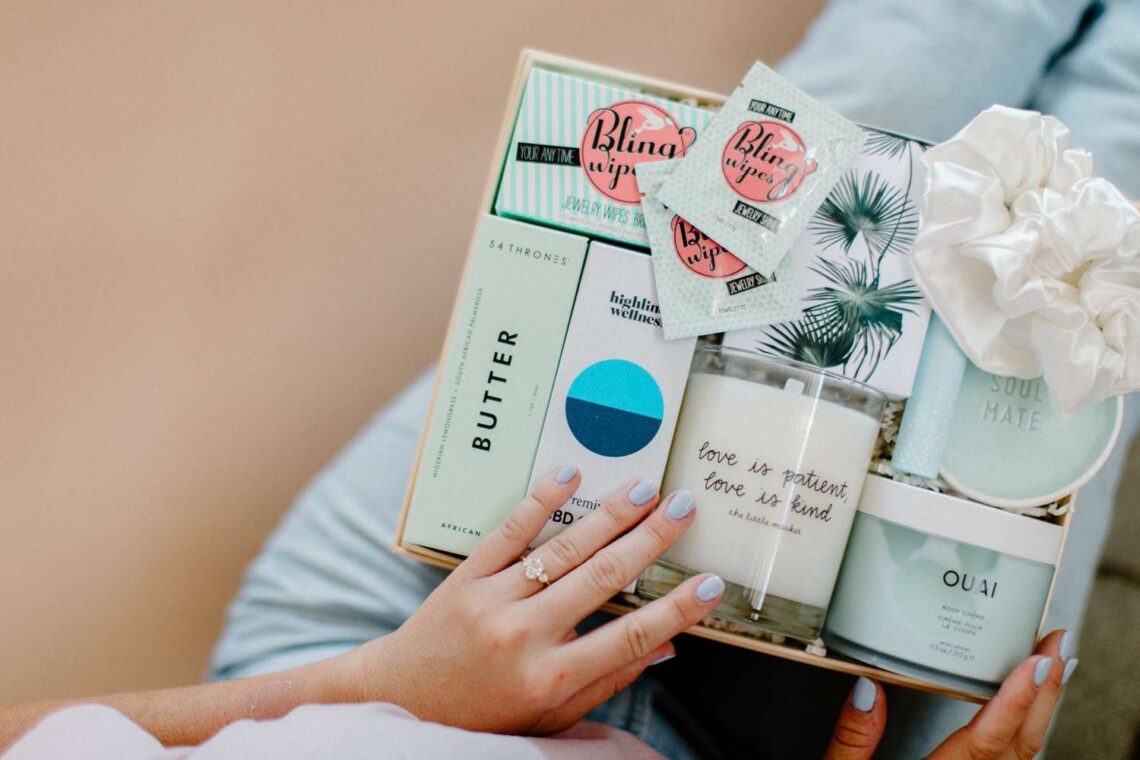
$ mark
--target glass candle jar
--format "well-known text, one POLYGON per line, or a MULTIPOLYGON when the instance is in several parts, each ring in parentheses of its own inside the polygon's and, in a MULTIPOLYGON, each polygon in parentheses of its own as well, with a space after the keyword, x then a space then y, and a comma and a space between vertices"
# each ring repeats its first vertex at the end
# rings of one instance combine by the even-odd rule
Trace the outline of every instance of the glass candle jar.
POLYGON ((878 432, 885 396, 866 385, 802 364, 717 346, 700 346, 696 351, 663 483, 663 493, 684 488, 693 493, 699 509, 698 519, 672 548, 638 582, 639 595, 656 599, 699 572, 716 572, 726 583, 726 592, 714 615, 758 632, 812 641, 820 635, 878 432))

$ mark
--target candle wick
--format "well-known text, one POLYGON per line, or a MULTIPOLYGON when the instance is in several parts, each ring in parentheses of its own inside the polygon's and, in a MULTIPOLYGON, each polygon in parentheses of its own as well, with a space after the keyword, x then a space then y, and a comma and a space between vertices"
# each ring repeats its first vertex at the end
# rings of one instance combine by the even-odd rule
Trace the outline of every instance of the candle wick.
POLYGON ((785 383, 783 391, 797 395, 802 395, 804 391, 805 385, 803 381, 795 378, 788 378, 785 383))

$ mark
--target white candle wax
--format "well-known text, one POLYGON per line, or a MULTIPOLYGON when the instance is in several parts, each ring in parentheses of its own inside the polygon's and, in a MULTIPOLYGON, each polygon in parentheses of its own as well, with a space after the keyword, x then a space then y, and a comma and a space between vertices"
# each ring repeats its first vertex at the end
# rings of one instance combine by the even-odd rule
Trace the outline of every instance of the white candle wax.
POLYGON ((760 608, 763 592, 825 610, 829 603, 878 430, 878 421, 858 411, 804 394, 797 380, 782 389, 730 376, 700 372, 691 375, 663 484, 663 492, 684 488, 693 492, 699 511, 695 522, 663 559, 696 572, 712 572, 731 582, 756 591, 753 605, 760 608))

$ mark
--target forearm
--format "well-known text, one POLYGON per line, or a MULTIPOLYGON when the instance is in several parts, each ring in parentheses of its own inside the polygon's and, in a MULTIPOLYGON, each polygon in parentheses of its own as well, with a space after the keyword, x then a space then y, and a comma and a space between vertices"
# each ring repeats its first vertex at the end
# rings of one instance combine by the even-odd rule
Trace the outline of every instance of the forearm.
POLYGON ((122 713, 167 746, 198 745, 232 722, 244 719, 262 720, 280 717, 301 704, 353 701, 359 691, 347 659, 340 657, 273 674, 222 682, 159 690, 116 694, 89 698, 44 701, 0 707, 0 753, 46 716, 68 706, 93 703, 104 704, 122 713))

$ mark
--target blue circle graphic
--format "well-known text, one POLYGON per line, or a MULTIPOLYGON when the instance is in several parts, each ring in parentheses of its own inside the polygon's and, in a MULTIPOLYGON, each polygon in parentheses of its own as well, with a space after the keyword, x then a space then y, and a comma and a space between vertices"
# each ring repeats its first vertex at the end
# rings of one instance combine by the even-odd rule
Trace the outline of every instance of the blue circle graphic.
POLYGON ((609 359, 587 366, 572 382, 566 398, 566 418, 572 434, 587 449, 602 456, 621 457, 637 452, 649 444, 661 427, 664 408, 663 398, 659 387, 652 375, 638 364, 626 360, 609 359))

